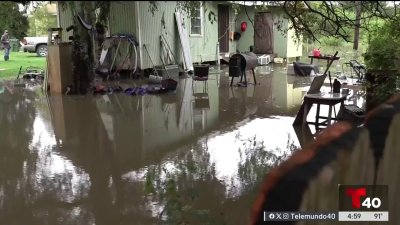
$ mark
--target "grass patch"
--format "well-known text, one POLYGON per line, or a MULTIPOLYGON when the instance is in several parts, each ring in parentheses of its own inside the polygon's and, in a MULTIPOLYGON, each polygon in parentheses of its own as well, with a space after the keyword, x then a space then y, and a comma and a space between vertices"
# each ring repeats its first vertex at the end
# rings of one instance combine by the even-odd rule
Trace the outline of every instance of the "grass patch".
POLYGON ((3 79, 15 79, 17 76, 20 68, 22 65, 22 72, 23 70, 24 72, 27 67, 37 67, 41 68, 45 70, 46 66, 46 57, 39 57, 35 54, 37 53, 17 52, 10 52, 10 56, 9 61, 4 61, 4 52, 0 50, 0 80, 3 79))

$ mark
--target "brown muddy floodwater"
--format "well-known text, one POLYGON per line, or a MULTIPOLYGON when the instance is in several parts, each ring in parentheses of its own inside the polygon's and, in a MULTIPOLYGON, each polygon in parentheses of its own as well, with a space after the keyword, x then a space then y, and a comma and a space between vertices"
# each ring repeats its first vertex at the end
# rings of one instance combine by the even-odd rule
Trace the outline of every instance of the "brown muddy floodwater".
MULTIPOLYGON (((181 79, 176 93, 158 95, 128 96, 123 93, 107 95, 83 96, 44 96, 39 87, 13 87, 4 83, 0 84, 0 224, 13 225, 45 225, 66 224, 83 225, 92 224, 101 225, 124 224, 143 225, 166 224, 213 224, 242 225, 248 222, 252 205, 260 184, 269 169, 289 156, 300 147, 298 134, 294 131, 292 124, 303 97, 309 86, 311 77, 288 76, 282 68, 269 66, 257 67, 257 81, 261 84, 244 87, 229 87, 229 79, 226 67, 219 73, 211 70, 207 90, 203 91, 203 82, 197 82, 192 86, 192 78, 181 79)), ((351 98, 352 103, 362 104, 360 98, 351 98)), ((123 83, 129 86, 134 84, 135 80, 123 83)))

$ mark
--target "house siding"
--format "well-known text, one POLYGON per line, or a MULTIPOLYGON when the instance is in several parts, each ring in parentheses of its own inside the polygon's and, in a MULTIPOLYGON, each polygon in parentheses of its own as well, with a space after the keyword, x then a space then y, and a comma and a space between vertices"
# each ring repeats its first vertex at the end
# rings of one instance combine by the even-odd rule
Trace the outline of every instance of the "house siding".
MULTIPOLYGON (((139 68, 144 69, 162 65, 161 56, 160 34, 164 34, 178 64, 183 65, 182 49, 174 13, 177 7, 177 1, 158 1, 158 10, 154 11, 154 15, 149 12, 149 1, 142 1, 138 2, 131 1, 127 2, 111 2, 110 20, 109 24, 110 34, 123 33, 129 33, 135 35, 139 42, 138 51, 139 57, 138 64, 139 68), (150 54, 150 58, 142 45, 146 44, 150 54), (161 22, 163 17, 165 24, 164 28, 161 22)), ((204 7, 203 36, 189 36, 189 45, 193 63, 196 63, 216 60, 216 45, 218 41, 218 21, 209 21, 208 16, 211 11, 215 13, 218 20, 218 3, 226 4, 226 2, 206 2, 204 7)), ((254 7, 246 7, 249 18, 243 8, 236 16, 231 5, 230 7, 229 17, 230 31, 231 32, 241 32, 241 37, 239 41, 233 41, 229 40, 229 52, 232 54, 238 50, 242 52, 246 52, 250 50, 250 46, 254 46, 254 29, 250 20, 254 21, 254 16, 256 11, 254 7), (240 31, 240 26, 243 21, 247 22, 247 29, 244 33, 240 31)), ((298 47, 293 42, 291 38, 293 31, 289 31, 288 38, 278 30, 276 24, 273 27, 273 49, 277 57, 294 57, 301 56, 302 50, 302 44, 298 47)), ((62 10, 58 3, 60 17, 59 26, 65 29, 73 23, 73 15, 69 9, 62 10)), ((72 32, 63 32, 62 40, 67 41, 72 32)), ((274 13, 274 22, 281 18, 278 14, 274 13)), ((190 27, 190 20, 186 18, 188 32, 190 27)), ((288 22, 284 21, 284 27, 288 27, 288 22)))
POLYGON ((246 7, 246 11, 242 8, 237 17, 236 23, 236 27, 235 31, 239 32, 241 33, 241 37, 237 43, 237 47, 240 52, 246 52, 250 51, 250 46, 254 46, 254 28, 252 23, 254 23, 255 12, 255 8, 253 7, 246 7), (247 28, 245 32, 241 32, 241 25, 242 21, 247 23, 247 28), (251 21, 249 19, 250 17, 251 21), (246 13, 247 10, 247 15, 246 13))
POLYGON ((57 3, 57 8, 59 15, 58 23, 58 27, 59 27, 63 28, 62 37, 61 37, 63 42, 65 42, 69 41, 69 36, 71 36, 73 35, 73 31, 72 30, 68 32, 67 33, 66 28, 72 25, 73 25, 73 16, 71 10, 68 6, 68 4, 61 4, 58 1, 57 3))
MULTIPOLYGON (((120 33, 125 34, 131 34, 138 39, 137 28, 137 14, 136 5, 132 2, 127 2, 117 1, 111 3, 110 7, 109 22, 109 31, 110 35, 115 35, 120 33)), ((122 65, 123 62, 125 64, 120 68, 125 69, 133 68, 135 63, 135 56, 132 52, 131 56, 133 56, 126 61, 125 62, 125 57, 128 52, 129 48, 129 43, 126 41, 121 41, 120 46, 116 58, 115 55, 116 48, 111 48, 111 50, 108 57, 115 58, 117 67, 122 65)), ((138 62, 140 62, 140 58, 138 58, 138 62)))
POLYGON ((203 29, 203 34, 201 37, 191 36, 190 35, 189 40, 191 51, 193 62, 216 61, 216 48, 218 40, 218 21, 213 21, 213 22, 208 19, 209 12, 214 12, 217 18, 218 10, 218 5, 214 3, 207 2, 203 8, 204 12, 203 29))
POLYGON ((177 62, 182 62, 180 42, 179 41, 179 36, 176 24, 175 15, 174 14, 177 2, 158 2, 158 11, 154 12, 154 15, 149 12, 149 1, 143 1, 139 3, 139 12, 140 34, 139 40, 140 44, 139 48, 142 53, 141 68, 144 69, 153 67, 153 62, 156 66, 158 65, 162 65, 162 62, 160 58, 161 53, 160 36, 163 33, 173 53, 176 58, 177 62), (164 14, 165 27, 163 27, 161 22, 163 17, 164 14), (147 47, 149 55, 143 46, 144 43, 147 47))
POLYGON ((293 29, 289 29, 287 35, 287 58, 297 57, 302 56, 302 52, 303 50, 301 42, 300 43, 296 43, 295 38, 295 33, 293 29))
MULTIPOLYGON (((143 57, 142 62, 142 68, 151 68, 152 66, 151 59, 155 65, 162 65, 162 62, 160 58, 161 47, 160 42, 160 35, 164 34, 169 44, 178 63, 182 63, 183 61, 181 44, 176 23, 175 12, 177 6, 177 2, 159 2, 158 10, 153 15, 148 12, 149 4, 148 0, 139 3, 140 14, 139 12, 141 31, 140 38, 141 44, 140 49, 142 52, 143 57), (151 60, 142 45, 146 44, 150 54, 151 60), (163 27, 161 23, 164 14, 165 27, 163 27)), ((213 23, 208 20, 208 13, 212 11, 217 14, 217 4, 208 1, 203 8, 204 12, 203 29, 203 36, 189 36, 189 45, 193 63, 197 63, 207 61, 216 61, 216 48, 218 29, 218 23, 214 21, 213 23)), ((186 28, 189 34, 190 22, 189 18, 185 18, 186 28)))
MULTIPOLYGON (((274 25, 274 30, 273 28, 274 36, 274 53, 277 54, 277 57, 287 58, 298 57, 302 56, 302 43, 296 43, 294 39, 294 35, 295 33, 293 29, 290 29, 284 32, 283 32, 279 30, 278 29, 276 25, 274 25)), ((278 23, 279 20, 283 20, 283 21, 282 25, 284 29, 288 29, 290 27, 290 23, 287 19, 283 19, 282 15, 274 15, 274 23, 278 23)))
MULTIPOLYGON (((279 30, 275 24, 282 20, 282 17, 278 15, 274 15, 274 23, 273 30, 274 44, 273 42, 274 50, 274 55, 275 53, 277 58, 278 57, 286 58, 287 54, 287 45, 288 41, 286 37, 287 33, 288 32, 283 32, 279 30)), ((288 23, 287 20, 283 20, 282 24, 281 24, 284 29, 288 27, 288 23)))
POLYGON ((135 35, 137 30, 137 16, 135 6, 136 5, 131 3, 133 2, 128 2, 116 1, 118 2, 113 2, 111 5, 109 19, 110 30, 110 34, 125 33, 127 33, 135 35))

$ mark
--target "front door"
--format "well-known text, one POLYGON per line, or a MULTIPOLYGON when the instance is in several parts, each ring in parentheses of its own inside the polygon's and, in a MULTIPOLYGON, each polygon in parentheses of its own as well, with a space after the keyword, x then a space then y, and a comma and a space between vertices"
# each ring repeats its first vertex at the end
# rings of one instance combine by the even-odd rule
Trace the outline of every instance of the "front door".
POLYGON ((219 4, 218 7, 218 29, 219 47, 219 51, 224 53, 229 52, 229 6, 227 5, 223 5, 219 4))
POLYGON ((263 13, 258 13, 255 15, 254 42, 254 53, 259 54, 272 54, 273 52, 273 18, 271 13, 265 12, 261 12, 263 13))

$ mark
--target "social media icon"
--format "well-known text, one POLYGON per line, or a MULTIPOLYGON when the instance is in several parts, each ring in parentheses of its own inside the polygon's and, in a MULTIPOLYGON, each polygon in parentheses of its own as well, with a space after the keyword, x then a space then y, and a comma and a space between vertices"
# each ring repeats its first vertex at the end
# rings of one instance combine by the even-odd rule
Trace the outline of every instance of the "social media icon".
POLYGON ((269 214, 269 219, 274 219, 275 217, 276 216, 272 213, 269 214))

